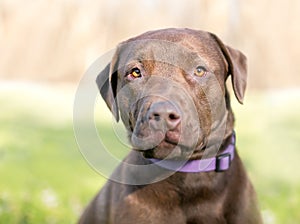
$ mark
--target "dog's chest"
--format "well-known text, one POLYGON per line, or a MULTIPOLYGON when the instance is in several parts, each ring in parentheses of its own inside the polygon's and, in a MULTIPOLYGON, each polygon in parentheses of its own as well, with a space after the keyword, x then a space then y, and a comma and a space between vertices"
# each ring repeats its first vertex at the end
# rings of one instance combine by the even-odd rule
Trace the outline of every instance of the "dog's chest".
POLYGON ((132 217, 140 223, 149 223, 149 219, 153 223, 169 223, 171 218, 172 223, 176 224, 209 223, 225 223, 223 212, 223 203, 224 201, 221 196, 216 200, 215 196, 208 190, 203 190, 192 188, 182 188, 177 185, 175 186, 166 182, 162 182, 142 187, 126 197, 125 202, 127 210, 127 217, 131 216, 128 212, 132 213, 132 217))

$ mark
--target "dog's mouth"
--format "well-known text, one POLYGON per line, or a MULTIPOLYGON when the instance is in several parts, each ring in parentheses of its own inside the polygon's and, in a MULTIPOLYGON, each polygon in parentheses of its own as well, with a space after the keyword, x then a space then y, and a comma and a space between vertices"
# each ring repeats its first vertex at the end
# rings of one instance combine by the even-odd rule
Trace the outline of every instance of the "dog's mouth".
POLYGON ((190 159, 194 159, 201 158, 206 147, 205 142, 204 140, 200 142, 200 144, 195 145, 197 146, 189 145, 181 140, 180 142, 180 137, 179 133, 173 132, 171 131, 166 133, 164 137, 161 141, 157 141, 157 144, 152 147, 146 148, 140 149, 142 148, 134 148, 134 150, 141 152, 145 158, 168 159, 182 160, 190 159))
POLYGON ((197 148, 191 148, 188 146, 182 144, 178 144, 173 142, 166 139, 165 138, 158 146, 148 150, 143 150, 142 152, 144 157, 147 158, 165 159, 178 160, 190 160, 201 158, 204 152, 205 146, 195 147, 197 148))
MULTIPOLYGON (((165 134, 161 131, 157 131, 157 132, 144 138, 143 146, 145 146, 142 148, 137 146, 137 144, 135 148, 134 146, 134 150, 143 152, 146 151, 156 149, 173 149, 177 146, 187 147, 182 144, 178 143, 180 142, 179 137, 180 139, 180 134, 175 132, 169 131, 168 130, 165 134)), ((137 143, 136 139, 134 142, 137 143)))

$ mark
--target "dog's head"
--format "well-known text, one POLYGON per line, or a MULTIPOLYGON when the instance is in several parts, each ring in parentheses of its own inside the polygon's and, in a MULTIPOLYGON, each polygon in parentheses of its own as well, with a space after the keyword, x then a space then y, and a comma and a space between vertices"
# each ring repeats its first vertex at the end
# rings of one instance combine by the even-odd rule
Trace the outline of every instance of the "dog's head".
POLYGON ((118 47, 111 61, 96 79, 101 94, 117 121, 121 118, 128 131, 130 140, 135 150, 142 151, 145 157, 161 158, 198 158, 202 156, 203 150, 213 145, 219 145, 233 132, 233 115, 231 110, 229 97, 225 83, 229 75, 231 75, 233 90, 238 101, 242 104, 246 85, 246 57, 240 52, 224 45, 218 37, 211 33, 186 29, 168 29, 164 30, 151 31, 121 43, 118 47))

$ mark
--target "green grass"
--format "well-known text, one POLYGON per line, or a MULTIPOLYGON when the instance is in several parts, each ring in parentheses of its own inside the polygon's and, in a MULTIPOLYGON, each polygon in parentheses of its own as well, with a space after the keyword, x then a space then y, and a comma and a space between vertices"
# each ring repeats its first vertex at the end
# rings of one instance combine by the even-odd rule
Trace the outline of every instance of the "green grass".
POLYGON ((2 140, 0 146, 0 175, 1 179, 0 186, 0 223, 73 223, 78 215, 83 206, 96 190, 103 182, 104 179, 92 172, 81 156, 77 148, 72 131, 72 124, 56 127, 52 127, 37 121, 28 115, 24 116, 19 115, 13 119, 1 119, 0 135, 2 140))
POLYGON ((263 212, 265 219, 265 223, 288 224, 300 223, 300 215, 299 211, 300 205, 300 139, 300 107, 299 103, 300 97, 299 91, 285 91, 283 92, 273 92, 251 95, 246 101, 245 107, 234 104, 237 119, 238 145, 239 151, 248 170, 250 176, 255 186, 263 212))
MULTIPOLYGON (((75 223, 85 205, 87 204, 105 182, 105 178, 95 172, 86 162, 79 151, 73 134, 72 117, 73 90, 65 90, 47 87, 34 90, 26 88, 13 88, 0 91, 0 193, 0 223, 38 224, 43 223, 75 223)), ((265 219, 265 223, 288 224, 300 223, 300 161, 300 116, 299 93, 288 94, 283 93, 260 93, 251 95, 246 99, 244 107, 239 105, 232 99, 237 121, 236 126, 238 149, 256 189, 260 203, 265 219)), ((121 149, 110 152, 118 158, 122 158, 126 153, 115 138, 110 123, 102 119, 97 126, 106 145, 110 148, 121 149)), ((100 117, 110 118, 106 109, 100 117)), ((103 102, 96 110, 103 110, 103 102)))
MULTIPOLYGON (((11 91, 1 92, 0 97, 1 112, 0 117, 0 217, 0 223, 20 223, 24 224, 28 223, 32 224, 39 223, 75 223, 85 204, 89 201, 102 185, 105 179, 95 173, 84 160, 79 151, 74 137, 71 119, 64 119, 66 114, 54 95, 48 95, 42 92, 39 95, 34 92, 29 94, 25 92, 17 90, 17 93, 11 91), (48 98, 40 99, 41 95, 48 98)), ((66 97, 72 101, 72 98, 66 97)))

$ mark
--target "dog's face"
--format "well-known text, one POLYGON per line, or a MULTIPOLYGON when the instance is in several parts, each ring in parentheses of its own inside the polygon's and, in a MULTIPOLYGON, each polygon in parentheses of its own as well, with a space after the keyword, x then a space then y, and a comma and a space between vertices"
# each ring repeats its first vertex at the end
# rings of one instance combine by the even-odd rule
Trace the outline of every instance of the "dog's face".
POLYGON ((214 35, 210 33, 185 29, 168 29, 145 33, 120 44, 111 62, 101 73, 97 79, 101 94, 117 120, 121 117, 124 124, 128 131, 130 140, 134 149, 143 152, 145 157, 178 159, 183 158, 198 158, 202 156, 203 150, 217 144, 231 134, 233 127, 233 117, 230 107, 229 98, 225 83, 228 75, 232 75, 233 89, 238 101, 242 103, 246 84, 246 57, 238 51, 226 46, 214 35), (99 81, 106 77, 105 83, 99 81))

